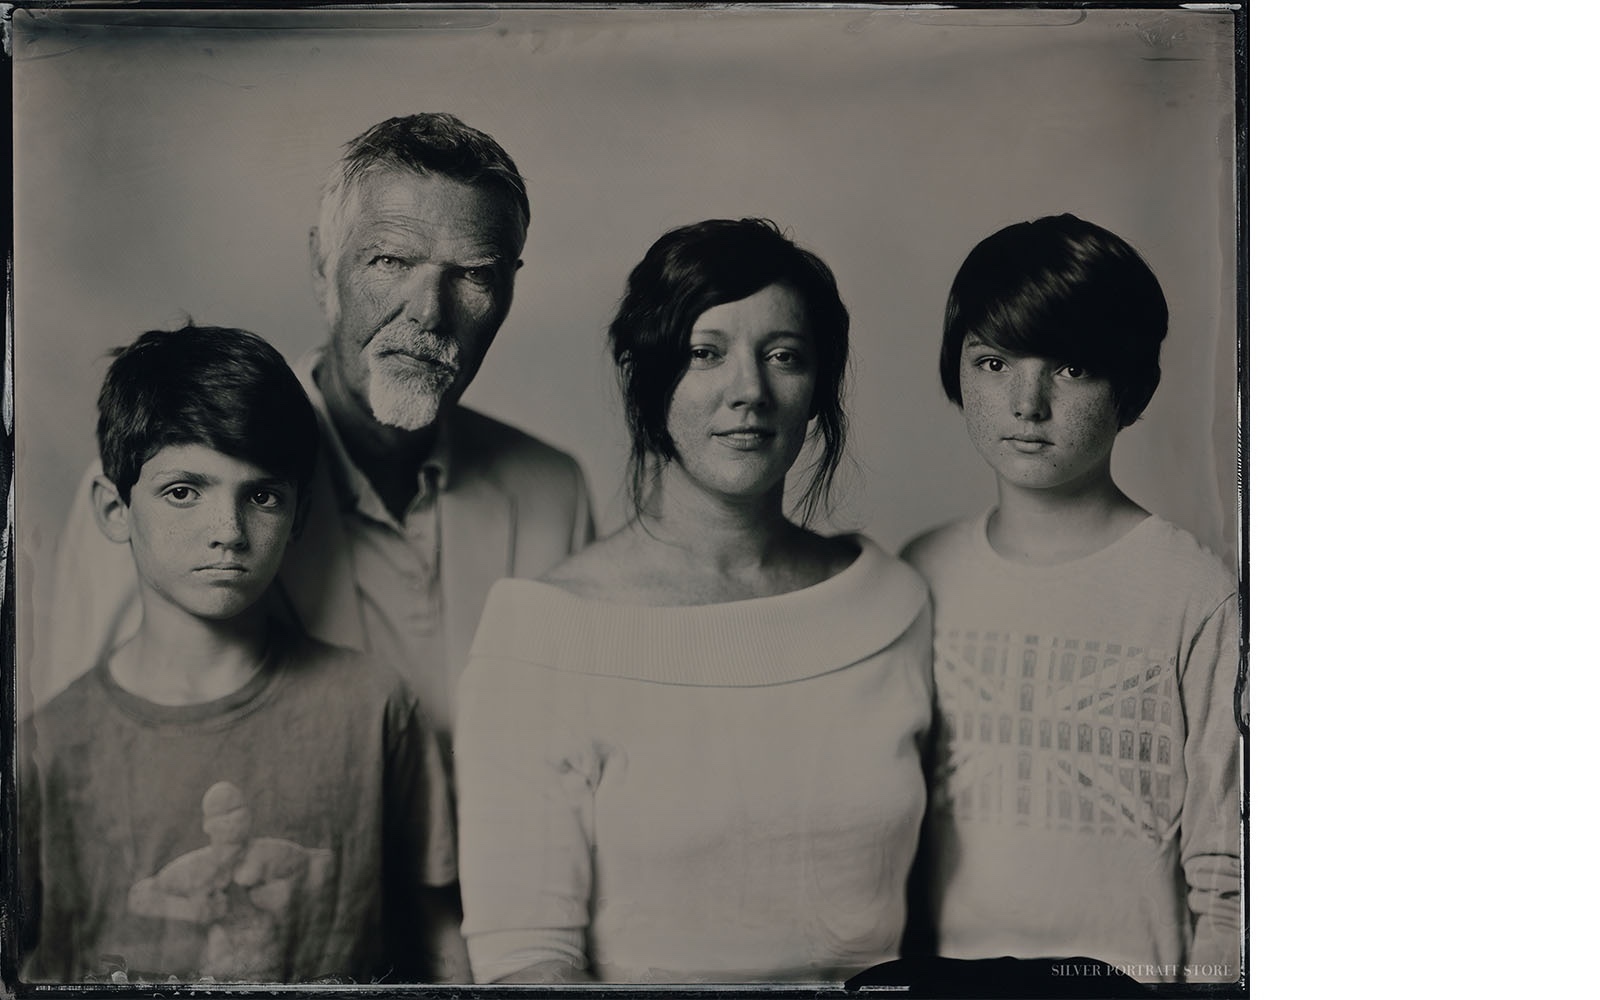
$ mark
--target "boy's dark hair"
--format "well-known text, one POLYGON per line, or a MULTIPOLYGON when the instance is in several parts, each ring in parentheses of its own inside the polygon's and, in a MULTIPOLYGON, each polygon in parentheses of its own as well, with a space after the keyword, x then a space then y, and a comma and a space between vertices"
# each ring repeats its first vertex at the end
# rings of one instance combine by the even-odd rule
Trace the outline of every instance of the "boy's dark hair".
POLYGON ((612 356, 617 365, 631 442, 630 496, 636 513, 642 505, 648 478, 677 455, 667 430, 667 412, 673 393, 689 363, 689 337, 695 321, 706 311, 718 305, 739 301, 775 284, 791 289, 801 299, 815 354, 816 378, 811 410, 816 423, 811 435, 821 438, 823 447, 799 506, 802 524, 825 504, 845 446, 846 419, 841 402, 848 355, 849 317, 830 269, 818 257, 785 237, 774 223, 765 219, 709 220, 675 229, 658 238, 629 276, 624 296, 609 331, 612 356))
POLYGON ((970 335, 1001 349, 1079 366, 1110 382, 1121 428, 1133 424, 1148 404, 1160 381, 1159 348, 1167 332, 1168 308, 1158 280, 1140 254, 1116 234, 1067 213, 1009 226, 981 241, 969 254, 955 278, 948 298, 940 359, 940 375, 948 399, 960 406, 960 358, 964 339, 970 335))
POLYGON ((145 463, 165 446, 198 444, 251 463, 295 483, 302 502, 317 459, 319 434, 316 415, 298 379, 279 353, 259 336, 239 329, 190 325, 175 331, 147 331, 127 347, 116 349, 99 396, 97 433, 103 470, 126 503, 145 463))

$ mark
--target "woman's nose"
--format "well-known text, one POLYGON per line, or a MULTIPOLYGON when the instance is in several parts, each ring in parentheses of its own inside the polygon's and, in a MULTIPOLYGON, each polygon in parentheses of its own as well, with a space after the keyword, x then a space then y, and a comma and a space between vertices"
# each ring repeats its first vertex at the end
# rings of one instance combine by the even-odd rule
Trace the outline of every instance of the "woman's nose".
POLYGON ((728 389, 729 404, 735 406, 760 406, 766 404, 768 397, 768 388, 765 373, 762 369, 759 357, 738 355, 732 355, 728 367, 730 382, 728 389))

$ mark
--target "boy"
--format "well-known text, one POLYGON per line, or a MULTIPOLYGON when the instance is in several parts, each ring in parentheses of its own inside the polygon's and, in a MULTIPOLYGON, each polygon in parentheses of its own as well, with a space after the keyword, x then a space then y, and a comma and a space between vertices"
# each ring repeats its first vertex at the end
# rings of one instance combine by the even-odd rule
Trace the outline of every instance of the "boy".
POLYGON ((1068 214, 1007 227, 978 244, 958 271, 948 301, 939 368, 946 393, 963 411, 970 437, 997 477, 998 504, 991 512, 929 532, 908 545, 903 556, 928 579, 934 599, 936 675, 944 751, 927 826, 930 909, 941 955, 957 958, 1091 956, 1144 980, 1235 981, 1240 974, 1240 761, 1234 697, 1239 668, 1238 598, 1234 576, 1189 534, 1142 509, 1113 483, 1109 466, 1116 434, 1139 417, 1155 391, 1168 310, 1158 282, 1138 253, 1112 233, 1068 214))
POLYGON ((138 632, 41 709, 31 721, 31 759, 24 757, 24 884, 38 931, 23 977, 36 981, 292 981, 319 978, 363 982, 409 974, 396 959, 424 952, 433 976, 466 978, 464 949, 451 916, 455 871, 452 819, 441 761, 412 697, 392 672, 318 642, 267 612, 279 564, 302 516, 319 440, 315 414, 295 375, 269 344, 244 330, 190 327, 146 333, 114 356, 99 398, 98 438, 104 473, 92 485, 96 518, 107 539, 130 547, 144 613, 138 632))

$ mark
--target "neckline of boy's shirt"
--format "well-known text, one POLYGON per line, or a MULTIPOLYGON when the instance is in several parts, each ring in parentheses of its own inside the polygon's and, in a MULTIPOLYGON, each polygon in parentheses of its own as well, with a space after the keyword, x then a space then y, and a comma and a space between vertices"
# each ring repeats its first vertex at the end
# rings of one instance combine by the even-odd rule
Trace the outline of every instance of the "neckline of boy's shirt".
POLYGON ((181 705, 166 705, 148 700, 124 688, 111 675, 109 653, 97 663, 91 674, 116 709, 137 722, 160 726, 199 726, 218 729, 250 714, 269 701, 283 672, 280 667, 293 640, 287 628, 269 620, 265 646, 259 668, 245 684, 233 692, 205 702, 181 705))
POLYGON ((1016 561, 1006 556, 996 549, 989 537, 989 524, 999 511, 996 505, 976 518, 970 538, 984 557, 997 563, 1011 573, 1031 573, 1043 575, 1055 575, 1065 567, 1080 566, 1102 558, 1129 544, 1131 539, 1154 530, 1169 523, 1152 512, 1110 543, 1092 552, 1062 560, 1038 563, 1016 561))
MULTIPOLYGON (((354 512, 369 520, 382 524, 401 534, 405 533, 405 526, 392 515, 365 474, 350 457, 328 412, 326 401, 315 381, 315 374, 325 355, 325 349, 317 346, 301 358, 294 368, 314 408, 322 433, 324 452, 328 453, 328 472, 342 512, 354 512)), ((418 470, 418 491, 408 506, 406 517, 429 505, 449 486, 453 443, 453 422, 448 412, 440 415, 434 443, 418 470)))

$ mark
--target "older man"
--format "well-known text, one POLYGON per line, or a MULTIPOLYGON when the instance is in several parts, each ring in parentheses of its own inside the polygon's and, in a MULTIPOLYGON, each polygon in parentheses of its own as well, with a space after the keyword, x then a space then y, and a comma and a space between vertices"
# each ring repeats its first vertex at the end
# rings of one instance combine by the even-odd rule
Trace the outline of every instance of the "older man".
MULTIPOLYGON (((304 531, 285 559, 280 575, 283 611, 324 641, 370 652, 404 673, 447 747, 456 674, 464 662, 488 589, 501 576, 537 576, 589 540, 592 528, 584 478, 572 458, 534 438, 458 404, 507 314, 531 212, 525 186, 511 159, 494 140, 448 114, 420 114, 383 121, 352 141, 324 187, 319 222, 310 235, 313 281, 327 318, 330 339, 296 366, 321 419, 324 446, 304 531)), ((60 548, 45 645, 35 660, 33 694, 40 703, 94 664, 135 628, 140 613, 128 547, 111 544, 95 529, 88 489, 95 467, 75 497, 60 548)))

